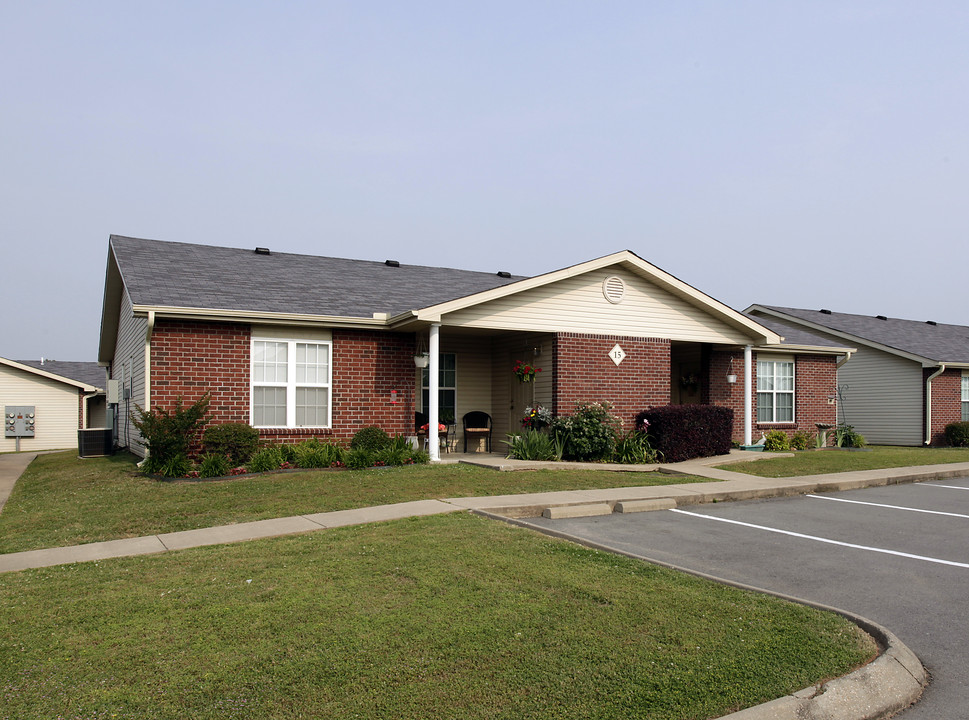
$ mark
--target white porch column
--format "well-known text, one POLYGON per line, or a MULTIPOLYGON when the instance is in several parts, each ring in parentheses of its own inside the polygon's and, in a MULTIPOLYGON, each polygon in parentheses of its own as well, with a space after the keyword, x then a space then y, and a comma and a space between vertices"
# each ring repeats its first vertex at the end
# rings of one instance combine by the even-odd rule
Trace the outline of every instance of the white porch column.
POLYGON ((431 323, 429 331, 429 363, 428 367, 429 381, 428 435, 428 448, 431 461, 440 461, 439 425, 439 347, 440 323, 431 323))
POLYGON ((752 346, 748 344, 744 350, 744 444, 748 446, 752 444, 752 346))

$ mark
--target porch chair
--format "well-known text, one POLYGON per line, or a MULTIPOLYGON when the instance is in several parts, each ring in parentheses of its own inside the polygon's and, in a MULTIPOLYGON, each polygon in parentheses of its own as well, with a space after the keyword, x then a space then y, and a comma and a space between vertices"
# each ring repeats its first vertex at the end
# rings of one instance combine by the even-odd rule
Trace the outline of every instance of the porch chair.
POLYGON ((492 418, 488 413, 481 411, 473 411, 463 415, 464 447, 464 452, 467 453, 468 439, 469 435, 476 439, 483 436, 486 441, 486 452, 491 452, 492 425, 492 418))
MULTIPOLYGON (((418 442, 423 449, 427 449, 429 432, 423 427, 429 424, 428 415, 422 412, 415 412, 415 432, 418 438, 418 442)), ((438 436, 439 442, 443 442, 446 452, 450 453, 450 440, 451 426, 440 422, 439 425, 444 424, 445 430, 439 430, 438 436)))

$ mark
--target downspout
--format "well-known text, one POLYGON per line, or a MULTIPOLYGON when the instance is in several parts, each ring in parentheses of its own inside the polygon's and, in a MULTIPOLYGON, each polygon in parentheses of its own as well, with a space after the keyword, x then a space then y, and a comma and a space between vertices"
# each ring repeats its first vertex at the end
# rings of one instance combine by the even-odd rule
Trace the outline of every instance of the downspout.
POLYGON ((155 320, 155 311, 148 311, 148 322, 145 345, 145 358, 144 379, 145 391, 144 406, 146 411, 150 411, 151 407, 151 342, 155 320))
POLYGON ((840 369, 853 355, 853 351, 849 350, 845 354, 844 358, 836 364, 836 370, 840 369))
POLYGON ((429 331, 429 349, 428 384, 429 390, 428 435, 427 433, 429 455, 432 462, 440 460, 439 429, 439 365, 440 323, 431 323, 429 331))
POLYGON ((744 349, 744 445, 749 446, 752 444, 752 401, 751 397, 752 391, 752 346, 748 344, 744 349))
POLYGON ((927 446, 931 444, 932 406, 932 381, 946 370, 946 364, 940 364, 939 368, 936 372, 929 376, 926 380, 925 437, 924 444, 927 446))

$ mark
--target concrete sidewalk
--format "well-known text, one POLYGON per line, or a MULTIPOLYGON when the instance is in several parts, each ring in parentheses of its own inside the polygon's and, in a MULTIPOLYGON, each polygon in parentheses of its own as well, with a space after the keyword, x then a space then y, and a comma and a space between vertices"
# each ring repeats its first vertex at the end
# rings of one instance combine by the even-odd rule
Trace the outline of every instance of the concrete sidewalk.
MULTIPOLYGON (((789 478, 765 478, 709 467, 713 465, 751 460, 753 454, 736 451, 730 455, 652 467, 589 464, 589 469, 640 472, 664 471, 711 478, 719 482, 629 487, 416 501, 340 511, 286 517, 147 536, 6 554, 0 555, 0 573, 79 562, 157 553, 310 532, 330 528, 470 510, 516 518, 540 516, 559 517, 638 511, 704 503, 795 495, 969 475, 969 463, 875 470, 789 478)), ((16 480, 35 454, 0 455, 0 501, 5 500, 16 480)), ((474 464, 521 470, 539 469, 551 464, 513 461, 494 455, 474 458, 474 464)), ((755 459, 773 457, 764 452, 755 459)))

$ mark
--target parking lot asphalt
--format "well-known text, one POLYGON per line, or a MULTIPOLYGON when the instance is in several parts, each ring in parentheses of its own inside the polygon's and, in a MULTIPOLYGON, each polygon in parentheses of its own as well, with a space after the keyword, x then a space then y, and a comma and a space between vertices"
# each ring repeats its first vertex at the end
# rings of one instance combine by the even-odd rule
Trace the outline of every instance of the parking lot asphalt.
POLYGON ((701 505, 663 511, 558 520, 531 517, 524 521, 532 526, 685 569, 847 610, 871 619, 891 629, 921 659, 933 677, 920 702, 896 716, 908 720, 969 718, 969 481, 968 477, 804 496, 701 505))

